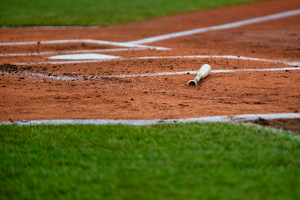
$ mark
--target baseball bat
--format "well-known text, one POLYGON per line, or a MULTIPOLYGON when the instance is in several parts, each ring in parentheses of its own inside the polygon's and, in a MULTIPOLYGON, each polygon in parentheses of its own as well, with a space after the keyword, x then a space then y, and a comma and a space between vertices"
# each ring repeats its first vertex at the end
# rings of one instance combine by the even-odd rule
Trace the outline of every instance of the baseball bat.
POLYGON ((189 81, 188 84, 190 86, 197 86, 197 82, 198 83, 200 79, 203 79, 208 76, 211 70, 211 66, 207 64, 205 64, 201 66, 195 78, 194 79, 189 81))

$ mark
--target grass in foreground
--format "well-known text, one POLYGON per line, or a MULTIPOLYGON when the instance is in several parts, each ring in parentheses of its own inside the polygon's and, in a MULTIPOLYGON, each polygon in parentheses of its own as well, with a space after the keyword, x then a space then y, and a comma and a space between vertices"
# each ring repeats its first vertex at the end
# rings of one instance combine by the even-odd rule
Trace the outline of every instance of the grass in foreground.
POLYGON ((285 132, 263 128, 258 128, 252 125, 220 123, 215 124, 209 123, 201 124, 194 123, 190 124, 170 124, 147 126, 135 126, 113 125, 98 126, 94 125, 36 126, 30 126, 0 125, 0 196, 4 199, 181 199, 297 199, 300 192, 300 136, 285 132))
POLYGON ((178 13, 186 12, 205 9, 231 5, 242 3, 258 1, 259 0, 214 0, 210 1, 204 0, 181 0, 177 1, 171 0, 103 0, 96 0, 42 0, 11 0, 7 1, 1 1, 0 12, 0 26, 22 26, 45 25, 88 25, 103 26, 128 22, 132 21, 141 20, 178 13))

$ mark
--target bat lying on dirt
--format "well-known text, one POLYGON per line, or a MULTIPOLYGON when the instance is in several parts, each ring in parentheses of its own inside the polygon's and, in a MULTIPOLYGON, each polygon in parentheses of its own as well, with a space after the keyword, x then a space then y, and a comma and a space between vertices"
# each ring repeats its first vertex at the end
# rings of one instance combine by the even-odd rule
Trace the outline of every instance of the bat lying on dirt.
POLYGON ((190 86, 197 86, 197 82, 198 83, 200 79, 203 79, 208 76, 211 71, 211 66, 207 64, 205 64, 201 66, 195 78, 194 79, 189 81, 188 84, 190 86))

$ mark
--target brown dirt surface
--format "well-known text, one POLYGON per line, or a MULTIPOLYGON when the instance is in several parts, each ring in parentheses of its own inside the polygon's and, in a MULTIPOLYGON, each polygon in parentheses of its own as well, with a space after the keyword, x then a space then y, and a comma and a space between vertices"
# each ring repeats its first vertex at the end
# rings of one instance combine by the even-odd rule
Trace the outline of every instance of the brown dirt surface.
POLYGON ((257 119, 259 120, 251 121, 251 122, 258 125, 270 127, 287 131, 290 131, 295 133, 300 134, 299 123, 300 125, 300 120, 299 118, 293 119, 280 119, 268 120, 261 118, 257 119))
MULTIPOLYGON (((170 50, 153 50, 126 49, 122 47, 84 42, 53 44, 44 44, 43 41, 62 40, 96 40, 116 42, 128 42, 156 36, 199 28, 215 26, 292 10, 300 8, 300 0, 272 0, 176 15, 112 26, 95 28, 54 28, 0 28, 0 43, 19 42, 37 42, 31 45, 0 45, 0 90, 0 121, 40 120, 45 119, 164 119, 195 118, 199 117, 250 114, 299 113, 300 107, 300 70, 235 72, 229 73, 212 73, 195 87, 188 87, 187 82, 196 76, 193 74, 122 77, 117 75, 147 74, 165 72, 197 71, 202 64, 209 63, 213 70, 232 70, 278 68, 299 68, 300 56, 300 15, 293 16, 229 29, 212 31, 153 42, 145 45, 170 48, 170 50), (119 56, 124 59, 98 61, 64 63, 71 60, 50 60, 49 56, 65 54, 78 54, 83 52, 119 56), (192 55, 228 55, 273 60, 274 62, 263 60, 255 61, 225 58, 176 58, 176 56, 191 56, 192 55), (100 51, 123 48, 124 50, 101 52, 100 51), (142 57, 160 56, 163 58, 143 58, 142 57), (288 65, 283 62, 295 62, 295 65, 288 65)), ((268 126, 299 132, 300 128, 299 119, 276 121, 266 122, 268 126)), ((261 124, 261 120, 254 123, 261 124)))

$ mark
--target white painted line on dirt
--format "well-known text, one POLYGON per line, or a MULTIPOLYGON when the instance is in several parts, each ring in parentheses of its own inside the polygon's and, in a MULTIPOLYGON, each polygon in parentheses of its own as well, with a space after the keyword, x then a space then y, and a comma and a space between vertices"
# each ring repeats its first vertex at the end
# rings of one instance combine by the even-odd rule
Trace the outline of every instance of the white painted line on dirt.
POLYGON ((276 60, 266 59, 256 58, 240 56, 224 55, 193 55, 189 56, 159 56, 139 57, 135 59, 185 59, 204 58, 215 58, 220 59, 222 58, 227 59, 244 60, 255 61, 266 62, 281 63, 294 66, 296 65, 300 65, 300 62, 292 62, 276 60))
POLYGON ((136 125, 149 125, 165 123, 189 123, 196 122, 201 123, 214 122, 235 122, 250 121, 257 120, 260 118, 268 120, 277 119, 285 119, 300 118, 300 113, 279 113, 277 114, 254 114, 242 115, 220 116, 202 117, 198 118, 176 119, 171 119, 163 120, 159 119, 145 120, 108 120, 104 119, 92 120, 77 119, 71 120, 73 119, 67 120, 39 120, 27 121, 5 122, 0 122, 0 125, 9 125, 13 124, 20 125, 39 125, 46 124, 50 125, 81 124, 91 124, 98 125, 113 124, 136 125))
POLYGON ((61 44, 80 43, 89 43, 94 44, 109 45, 122 47, 141 48, 145 48, 159 50, 169 50, 169 48, 159 47, 149 46, 137 44, 129 42, 115 42, 99 40, 85 39, 76 39, 72 40, 61 40, 43 41, 24 42, 18 42, 4 43, 0 43, 0 46, 8 46, 27 45, 35 45, 42 44, 40 45, 50 44, 61 44))
POLYGON ((49 59, 68 59, 75 60, 92 59, 101 59, 99 60, 107 59, 105 60, 112 59, 118 59, 121 57, 117 56, 108 55, 100 54, 70 54, 68 55, 60 55, 49 57, 49 59))
POLYGON ((61 75, 63 76, 61 76, 49 74, 47 75, 48 74, 34 73, 26 72, 22 72, 22 74, 24 74, 26 76, 32 77, 36 77, 44 79, 50 79, 62 81, 69 81, 78 80, 82 80, 85 78, 82 76, 77 77, 67 76, 61 75))
MULTIPOLYGON (((117 60, 130 60, 141 59, 145 60, 149 59, 191 59, 206 58, 225 59, 245 60, 256 61, 264 62, 281 63, 287 65, 296 66, 300 66, 300 62, 297 61, 293 62, 276 60, 266 59, 255 58, 239 56, 225 55, 193 55, 189 56, 155 56, 143 57, 125 58, 121 58, 117 60)), ((43 62, 23 63, 14 63, 14 65, 41 65, 48 64, 53 65, 58 64, 62 64, 89 63, 100 62, 109 61, 105 59, 102 60, 91 60, 73 61, 69 61, 49 62, 43 62)))
MULTIPOLYGON (((183 71, 181 72, 167 72, 155 73, 137 74, 120 75, 102 76, 94 76, 94 78, 121 78, 134 77, 138 77, 157 76, 161 76, 176 75, 193 74, 197 74, 198 71, 183 71)), ((300 68, 267 68, 265 69, 248 69, 230 70, 212 70, 211 73, 227 73, 246 72, 260 72, 265 71, 263 72, 270 71, 285 71, 296 70, 300 70, 300 68)))
MULTIPOLYGON (((39 73, 23 72, 21 73, 27 76, 34 77, 50 79, 66 81, 77 80, 82 80, 91 78, 95 79, 108 78, 127 78, 140 77, 159 76, 180 75, 197 74, 198 71, 183 71, 179 72, 164 72, 156 73, 136 74, 131 74, 102 76, 101 75, 91 76, 78 76, 74 77, 68 76, 64 76, 44 74, 39 73)), ((211 73, 227 73, 246 72, 256 72, 277 71, 285 71, 300 70, 300 68, 267 68, 263 69, 250 69, 230 70, 212 70, 211 73)), ((9 75, 11 74, 7 73, 5 74, 9 75)))
POLYGON ((156 42, 158 41, 190 35, 202 33, 210 31, 222 30, 227 29, 235 28, 247 25, 264 22, 267 21, 279 19, 287 17, 295 16, 300 14, 300 9, 296 9, 298 10, 289 11, 281 13, 269 15, 267 16, 250 19, 231 23, 216 26, 201 28, 185 31, 174 33, 157 36, 143 39, 129 42, 131 43, 140 44, 156 42))
POLYGON ((10 57, 27 56, 38 56, 49 55, 62 54, 79 53, 84 53, 109 52, 127 51, 145 50, 149 50, 149 48, 117 48, 115 49, 100 49, 82 50, 77 50, 59 51, 39 52, 33 53, 14 53, 4 54, 0 54, 0 57, 10 57))
POLYGON ((75 43, 91 43, 91 41, 90 40, 82 39, 75 39, 73 40, 60 40, 44 41, 40 41, 24 42, 14 42, 4 43, 0 43, 0 46, 10 46, 27 45, 31 45, 48 44, 63 44, 68 43, 66 44, 75 43))

